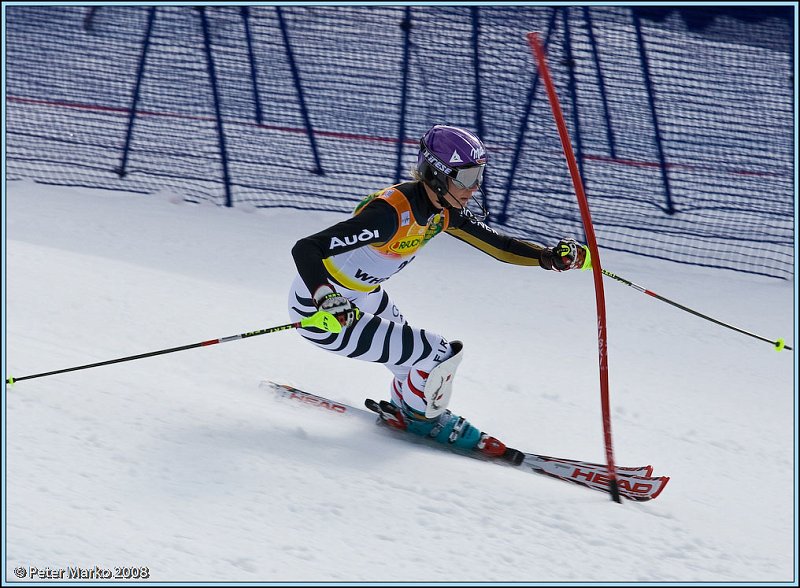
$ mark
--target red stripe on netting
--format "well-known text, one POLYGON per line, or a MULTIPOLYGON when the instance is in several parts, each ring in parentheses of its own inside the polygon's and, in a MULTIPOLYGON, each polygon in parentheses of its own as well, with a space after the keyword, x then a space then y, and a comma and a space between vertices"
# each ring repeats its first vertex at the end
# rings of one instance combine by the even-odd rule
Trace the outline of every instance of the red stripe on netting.
MULTIPOLYGON (((99 112, 108 112, 126 115, 130 115, 130 109, 126 108, 92 104, 79 103, 66 101, 46 100, 14 96, 9 96, 7 101, 23 104, 29 104, 45 106, 60 107, 99 112)), ((340 139, 380 142, 395 144, 399 142, 397 138, 352 133, 318 130, 314 130, 315 136, 319 136, 340 139)), ((146 117, 163 117, 216 123, 216 118, 211 116, 184 114, 173 112, 164 112, 137 110, 135 115, 146 117)), ((242 126, 247 126, 271 130, 300 134, 308 134, 306 128, 273 125, 231 120, 227 120, 226 124, 242 126)), ((416 145, 419 140, 405 139, 403 144, 416 145)))
MULTIPOLYGON (((68 108, 92 112, 104 112, 130 116, 130 108, 67 101, 38 99, 18 96, 8 96, 7 101, 13 103, 68 108)), ((761 177, 787 177, 790 172, 769 172, 735 169, 722 169, 715 167, 669 162, 665 167, 672 169, 724 172, 728 174, 761 177)), ((401 141, 395 137, 384 137, 372 135, 314 129, 314 136, 336 139, 395 144, 401 141)), ((650 161, 639 161, 596 154, 585 154, 584 159, 631 167, 650 168, 660 168, 662 163, 650 161)), ((160 117, 216 123, 216 118, 212 116, 185 114, 175 112, 144 110, 137 110, 135 115, 145 117, 160 117)), ((226 124, 235 126, 250 127, 296 134, 309 134, 306 128, 264 124, 248 121, 227 119, 226 124)), ((497 152, 514 150, 512 146, 494 144, 490 147, 497 152)), ((408 145, 418 145, 418 139, 403 139, 402 143, 408 145)))

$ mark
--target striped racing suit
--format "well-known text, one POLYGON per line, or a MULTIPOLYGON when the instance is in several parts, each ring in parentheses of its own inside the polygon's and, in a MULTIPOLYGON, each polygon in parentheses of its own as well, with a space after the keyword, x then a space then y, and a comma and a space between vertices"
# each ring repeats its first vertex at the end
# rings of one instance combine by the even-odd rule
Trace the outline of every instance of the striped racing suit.
POLYGON ((300 239, 292 250, 298 272, 289 295, 289 310, 292 321, 298 321, 317 311, 312 296, 318 287, 327 284, 351 301, 363 313, 358 321, 337 335, 313 328, 300 330, 301 335, 319 347, 343 356, 384 364, 394 375, 390 388, 392 402, 413 418, 422 419, 427 407, 424 391, 427 376, 433 368, 453 355, 452 345, 441 335, 410 325, 383 287, 383 283, 410 264, 430 240, 441 233, 447 233, 504 262, 520 265, 539 265, 543 246, 500 234, 480 221, 467 209, 438 209, 429 198, 422 182, 413 181, 382 189, 368 196, 356 208, 353 216, 316 234, 300 239))

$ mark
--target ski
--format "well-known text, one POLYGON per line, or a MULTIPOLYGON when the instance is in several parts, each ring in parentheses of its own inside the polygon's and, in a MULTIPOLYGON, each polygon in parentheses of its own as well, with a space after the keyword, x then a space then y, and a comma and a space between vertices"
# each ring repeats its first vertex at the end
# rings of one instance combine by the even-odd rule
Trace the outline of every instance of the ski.
MULTIPOLYGON (((525 458, 520 466, 532 472, 571 482, 600 491, 609 492, 609 478, 607 468, 596 464, 581 465, 581 462, 546 457, 535 454, 525 453, 525 458)), ((619 493, 623 497, 633 501, 645 501, 655 499, 661 492, 669 480, 667 476, 652 476, 652 466, 648 466, 643 470, 639 468, 616 468, 617 473, 616 477, 619 493), (630 471, 643 471, 643 474, 631 474, 630 471)))
MULTIPOLYGON (((531 456, 543 461, 553 461, 583 468, 607 471, 607 465, 603 464, 592 462, 534 454, 525 454, 531 456)), ((653 473, 653 465, 646 465, 644 466, 616 466, 617 475, 630 476, 639 476, 650 477, 653 473)))
MULTIPOLYGON (((577 484, 589 488, 609 493, 609 480, 607 466, 599 463, 555 457, 526 452, 522 452, 524 456, 522 462, 512 466, 525 471, 543 475, 577 484)), ((384 423, 379 417, 371 411, 328 399, 285 384, 280 384, 264 380, 259 385, 260 389, 271 392, 278 399, 287 400, 349 418, 355 418, 374 425, 384 423)), ((639 502, 655 499, 661 492, 669 480, 667 476, 652 476, 653 469, 651 465, 633 467, 615 467, 618 489, 621 496, 630 500, 639 502)), ((455 453, 484 461, 492 461, 499 464, 512 465, 497 459, 493 459, 476 452, 458 451, 445 445, 421 437, 407 436, 411 439, 422 441, 429 441, 431 446, 450 450, 455 453)), ((401 431, 391 430, 401 435, 405 434, 401 431)))
MULTIPOLYGON (((371 411, 341 403, 301 390, 285 384, 279 384, 268 381, 261 381, 260 388, 275 393, 278 397, 289 399, 307 406, 312 406, 338 414, 368 420, 372 423, 376 423, 376 415, 371 411)), ((553 462, 559 462, 585 468, 604 471, 608 470, 605 464, 549 456, 531 453, 523 453, 538 463, 553 462)), ((650 464, 645 466, 631 467, 616 466, 617 475, 634 476, 643 476, 648 477, 652 475, 653 468, 650 464)))

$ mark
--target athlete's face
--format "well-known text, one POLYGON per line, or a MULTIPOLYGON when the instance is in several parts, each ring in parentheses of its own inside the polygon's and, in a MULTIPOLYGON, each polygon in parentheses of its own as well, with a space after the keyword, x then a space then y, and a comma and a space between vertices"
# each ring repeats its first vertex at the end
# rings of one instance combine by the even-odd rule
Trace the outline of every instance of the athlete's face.
POLYGON ((473 194, 478 188, 477 184, 471 188, 462 188, 451 179, 453 178, 448 178, 448 189, 449 193, 445 194, 445 198, 450 205, 459 208, 465 208, 473 194))

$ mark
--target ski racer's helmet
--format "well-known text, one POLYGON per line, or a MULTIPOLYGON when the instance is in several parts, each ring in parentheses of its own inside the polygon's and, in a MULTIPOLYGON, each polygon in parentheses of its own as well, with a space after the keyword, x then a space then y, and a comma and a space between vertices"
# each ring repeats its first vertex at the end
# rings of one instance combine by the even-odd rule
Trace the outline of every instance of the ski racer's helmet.
POLYGON ((451 178, 461 188, 480 188, 487 159, 485 146, 479 137, 470 131, 458 127, 443 125, 435 125, 421 138, 417 166, 417 170, 422 180, 434 190, 441 200, 448 191, 447 177, 451 178))

